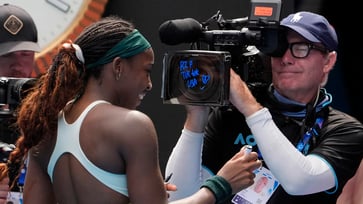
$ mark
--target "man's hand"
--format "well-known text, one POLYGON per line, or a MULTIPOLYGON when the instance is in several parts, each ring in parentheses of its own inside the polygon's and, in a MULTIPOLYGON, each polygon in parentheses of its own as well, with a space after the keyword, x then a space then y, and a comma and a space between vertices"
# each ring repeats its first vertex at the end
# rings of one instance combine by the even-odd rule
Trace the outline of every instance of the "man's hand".
POLYGON ((204 132, 204 129, 208 121, 208 117, 210 110, 210 108, 206 106, 197 106, 187 105, 186 107, 187 117, 185 122, 184 127, 185 128, 193 132, 195 132, 199 133, 204 132))

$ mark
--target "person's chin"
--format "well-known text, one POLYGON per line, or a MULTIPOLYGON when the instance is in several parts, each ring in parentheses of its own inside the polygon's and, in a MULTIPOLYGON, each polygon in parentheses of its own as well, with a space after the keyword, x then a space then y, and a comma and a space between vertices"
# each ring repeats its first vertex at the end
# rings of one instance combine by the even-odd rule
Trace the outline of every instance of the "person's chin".
POLYGON ((144 97, 138 97, 136 101, 135 102, 135 108, 141 105, 143 98, 144 97))

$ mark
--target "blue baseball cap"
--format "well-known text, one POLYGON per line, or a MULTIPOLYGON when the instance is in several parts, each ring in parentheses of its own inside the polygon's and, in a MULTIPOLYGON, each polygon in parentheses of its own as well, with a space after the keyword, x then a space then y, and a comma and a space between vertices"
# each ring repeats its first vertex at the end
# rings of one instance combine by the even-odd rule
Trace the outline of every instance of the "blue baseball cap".
POLYGON ((333 27, 326 18, 318 14, 313 13, 311 12, 304 11, 291 14, 287 16, 287 17, 281 20, 280 25, 291 29, 298 33, 302 36, 309 41, 316 43, 322 43, 329 51, 333 51, 337 50, 338 46, 338 42, 337 35, 333 27))

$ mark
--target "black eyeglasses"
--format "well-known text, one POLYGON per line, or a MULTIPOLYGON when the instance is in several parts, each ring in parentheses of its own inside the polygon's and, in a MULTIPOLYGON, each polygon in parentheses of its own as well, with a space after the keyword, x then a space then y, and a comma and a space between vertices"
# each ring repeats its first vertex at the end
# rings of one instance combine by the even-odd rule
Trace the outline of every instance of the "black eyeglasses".
POLYGON ((289 48, 293 57, 298 58, 306 58, 309 54, 312 48, 313 49, 323 52, 321 53, 328 53, 328 50, 325 48, 314 45, 310 43, 304 42, 294 42, 296 43, 292 43, 288 44, 288 48, 289 48))

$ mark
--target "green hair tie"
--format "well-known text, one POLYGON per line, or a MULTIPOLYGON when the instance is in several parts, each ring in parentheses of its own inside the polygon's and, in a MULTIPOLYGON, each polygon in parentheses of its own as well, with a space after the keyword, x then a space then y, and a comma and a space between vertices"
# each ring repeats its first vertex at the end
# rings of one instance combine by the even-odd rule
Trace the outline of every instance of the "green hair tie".
POLYGON ((143 35, 136 29, 133 30, 133 31, 113 47, 109 50, 106 52, 107 53, 95 62, 87 65, 86 64, 87 69, 93 68, 102 65, 106 64, 112 61, 115 57, 128 58, 138 54, 142 52, 151 47, 151 45, 143 35))

